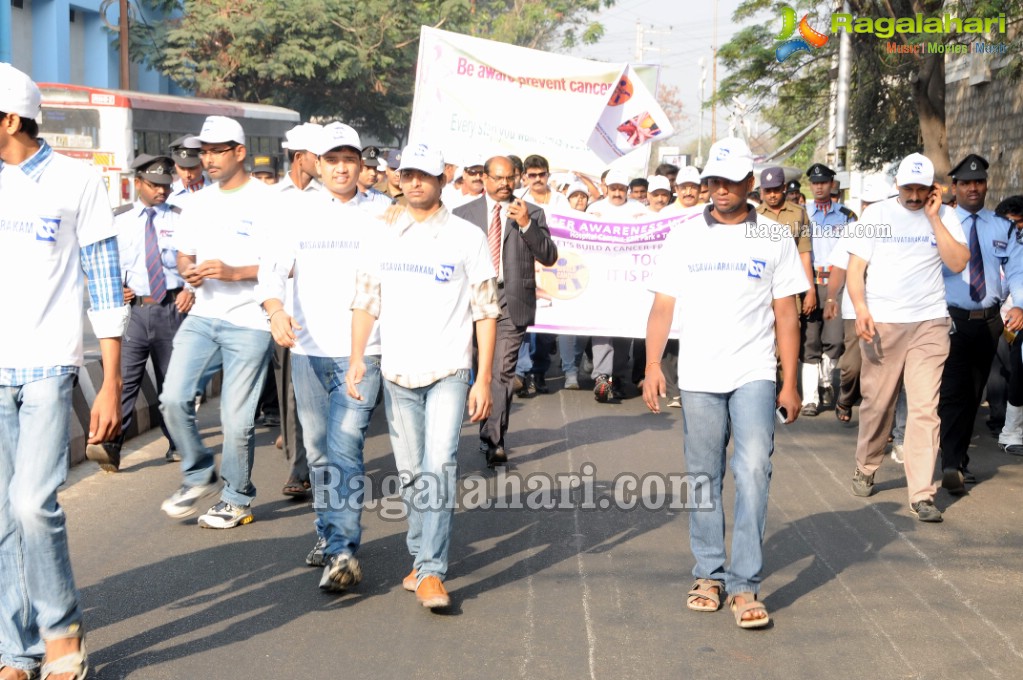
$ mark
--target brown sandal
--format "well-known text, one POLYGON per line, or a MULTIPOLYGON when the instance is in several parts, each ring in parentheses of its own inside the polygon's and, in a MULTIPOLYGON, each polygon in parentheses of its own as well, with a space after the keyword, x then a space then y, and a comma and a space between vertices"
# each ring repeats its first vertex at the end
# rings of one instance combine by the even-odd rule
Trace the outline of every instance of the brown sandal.
POLYGON ((740 628, 749 629, 761 628, 767 626, 770 622, 770 618, 763 603, 758 600, 755 593, 746 591, 731 595, 727 598, 727 604, 733 613, 737 624, 740 628), (762 611, 766 615, 760 618, 746 619, 742 618, 745 613, 762 611), (743 598, 745 602, 742 604, 735 602, 737 597, 743 598))
POLYGON ((295 498, 304 498, 310 493, 311 485, 309 480, 289 479, 286 483, 282 490, 283 495, 295 498))
POLYGON ((687 593, 687 607, 693 611, 706 612, 715 612, 720 608, 721 596, 724 591, 724 584, 718 580, 698 578, 694 583, 691 590, 687 593), (701 604, 697 602, 701 599, 712 601, 713 605, 701 604), (718 591, 711 590, 716 587, 718 591))

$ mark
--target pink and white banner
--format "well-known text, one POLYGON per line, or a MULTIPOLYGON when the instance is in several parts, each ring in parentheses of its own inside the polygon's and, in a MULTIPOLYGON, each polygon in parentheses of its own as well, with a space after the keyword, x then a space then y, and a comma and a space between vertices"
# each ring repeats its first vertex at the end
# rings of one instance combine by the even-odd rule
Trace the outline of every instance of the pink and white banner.
POLYGON ((499 154, 515 153, 521 156, 536 153, 546 156, 553 168, 600 174, 610 162, 639 149, 645 155, 648 141, 670 137, 674 131, 662 109, 633 67, 623 63, 606 63, 521 47, 426 27, 422 30, 409 140, 440 147, 447 161, 462 165, 499 154))

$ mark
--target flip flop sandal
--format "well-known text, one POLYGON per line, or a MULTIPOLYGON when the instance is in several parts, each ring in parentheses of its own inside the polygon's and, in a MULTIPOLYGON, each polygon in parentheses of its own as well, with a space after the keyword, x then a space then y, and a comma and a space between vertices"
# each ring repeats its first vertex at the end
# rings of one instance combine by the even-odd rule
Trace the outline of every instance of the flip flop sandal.
POLYGON ((709 579, 698 578, 694 583, 691 590, 687 593, 687 607, 693 611, 706 612, 716 612, 720 607, 721 595, 724 591, 724 584, 720 581, 709 579), (711 600, 712 605, 702 604, 697 603, 699 599, 711 600), (717 587, 717 592, 711 589, 717 587))
MULTIPOLYGON (((26 680, 37 680, 39 676, 38 675, 38 671, 34 670, 18 669, 14 669, 25 675, 26 680)), ((10 666, 0 665, 0 671, 9 668, 15 668, 10 666)))
POLYGON ((311 486, 310 482, 306 480, 290 479, 285 485, 282 490, 282 495, 298 498, 303 498, 310 492, 311 486))
POLYGON ((732 612, 739 627, 745 629, 752 629, 766 627, 770 622, 770 618, 767 614, 767 610, 763 603, 756 599, 756 594, 749 592, 742 592, 728 597, 727 603, 732 612), (764 612, 765 616, 761 618, 747 619, 742 618, 745 613, 759 611, 764 612), (745 600, 744 604, 739 604, 735 601, 738 596, 745 600))
POLYGON ((851 422, 851 416, 852 408, 841 405, 836 403, 835 407, 836 419, 843 424, 851 422))

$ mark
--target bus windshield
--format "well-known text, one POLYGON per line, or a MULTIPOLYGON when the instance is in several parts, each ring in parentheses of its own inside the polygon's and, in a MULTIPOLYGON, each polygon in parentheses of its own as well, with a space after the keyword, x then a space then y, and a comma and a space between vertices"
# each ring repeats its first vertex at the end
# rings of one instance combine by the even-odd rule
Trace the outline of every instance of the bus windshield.
POLYGON ((55 108, 42 106, 42 121, 40 125, 40 135, 44 137, 51 146, 59 148, 72 149, 99 149, 100 112, 92 109, 55 108))

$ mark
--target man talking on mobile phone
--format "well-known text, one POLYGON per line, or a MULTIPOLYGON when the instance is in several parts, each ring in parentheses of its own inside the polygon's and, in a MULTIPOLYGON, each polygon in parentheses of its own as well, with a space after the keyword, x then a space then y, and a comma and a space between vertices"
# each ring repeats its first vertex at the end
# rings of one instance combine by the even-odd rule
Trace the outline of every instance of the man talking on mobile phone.
POLYGON ((507 463, 504 437, 507 431, 513 391, 513 379, 519 350, 527 327, 534 322, 536 305, 535 261, 549 267, 557 261, 557 248, 552 240, 542 208, 513 197, 515 176, 511 159, 495 155, 484 164, 484 195, 453 210, 453 214, 479 227, 485 234, 492 263, 497 274, 498 298, 501 314, 498 320, 496 346, 493 357, 492 413, 480 425, 480 451, 485 454, 489 468, 507 463))
POLYGON ((954 273, 964 271, 970 256, 962 226, 954 211, 942 205, 940 190, 933 184, 934 170, 931 160, 916 152, 902 160, 895 178, 899 196, 869 205, 849 235, 848 250, 847 290, 854 307, 862 357, 861 382, 862 400, 852 494, 867 497, 873 492, 874 474, 883 459, 900 386, 904 384, 908 399, 908 415, 903 452, 911 513, 924 522, 942 522, 942 513, 935 506, 934 470, 939 444, 938 400, 943 367, 949 351, 949 334, 954 331, 946 303, 942 264, 954 273))

